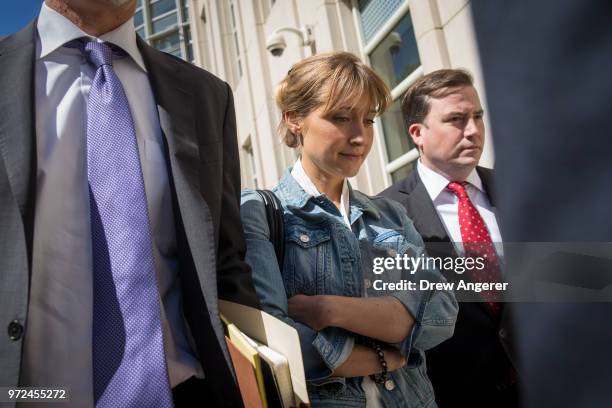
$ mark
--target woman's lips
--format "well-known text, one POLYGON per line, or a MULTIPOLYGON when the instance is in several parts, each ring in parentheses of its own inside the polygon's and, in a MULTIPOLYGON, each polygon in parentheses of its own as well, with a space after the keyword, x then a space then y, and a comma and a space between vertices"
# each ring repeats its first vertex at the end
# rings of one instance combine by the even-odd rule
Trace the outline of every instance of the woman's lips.
POLYGON ((341 154, 339 155, 348 160, 358 160, 362 158, 363 154, 344 153, 339 153, 341 154))

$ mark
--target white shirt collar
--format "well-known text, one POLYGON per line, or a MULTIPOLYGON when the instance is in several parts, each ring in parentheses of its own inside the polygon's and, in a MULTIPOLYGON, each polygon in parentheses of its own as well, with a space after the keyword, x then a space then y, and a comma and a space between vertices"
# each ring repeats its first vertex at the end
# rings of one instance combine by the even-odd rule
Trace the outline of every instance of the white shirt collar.
MULTIPOLYGON (((298 158, 291 171, 291 174, 303 190, 308 194, 314 197, 322 195, 311 180, 304 170, 301 164, 301 160, 298 158)), ((349 196, 348 181, 345 177, 343 184, 340 203, 341 201, 340 211, 346 224, 350 226, 349 218, 348 217, 350 209, 349 196)))
POLYGON ((313 197, 317 197, 321 194, 305 172, 301 164, 301 160, 298 158, 295 163, 292 169, 291 174, 298 183, 303 190, 309 195, 313 197))
MULTIPOLYGON (((445 190, 450 181, 445 177, 424 165, 420 159, 417 161, 417 168, 418 174, 432 200, 434 202, 441 192, 445 190)), ((485 191, 481 180, 475 168, 469 173, 466 182, 483 192, 485 191)))
POLYGON ((142 70, 146 72, 144 61, 138 49, 136 41, 136 36, 133 23, 133 18, 131 18, 119 27, 96 38, 89 35, 83 31, 64 16, 49 7, 43 1, 37 24, 37 28, 41 46, 41 52, 39 58, 43 58, 72 40, 84 37, 88 37, 101 42, 109 42, 123 49, 142 70))

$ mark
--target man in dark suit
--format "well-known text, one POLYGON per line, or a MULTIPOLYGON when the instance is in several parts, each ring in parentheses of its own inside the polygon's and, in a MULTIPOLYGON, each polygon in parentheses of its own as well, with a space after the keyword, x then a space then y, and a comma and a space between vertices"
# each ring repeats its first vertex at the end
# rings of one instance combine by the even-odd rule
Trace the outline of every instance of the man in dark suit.
MULTIPOLYGON (((492 170, 477 166, 484 143, 483 111, 470 74, 461 70, 439 70, 423 76, 408 89, 402 103, 408 131, 421 155, 416 168, 409 176, 380 193, 403 204, 425 243, 430 257, 465 256, 475 242, 482 243, 490 249, 490 259, 501 255, 494 245, 502 241, 496 214, 492 170), (470 239, 475 235, 480 235, 477 240, 470 239)), ((454 337, 426 353, 428 373, 434 387, 437 403, 441 408, 462 406, 479 407, 513 407, 518 404, 513 365, 510 359, 507 323, 508 318, 500 302, 480 296, 473 302, 461 302, 454 337)), ((448 281, 457 281, 460 276, 451 271, 445 271, 448 281)), ((500 271, 493 261, 490 270, 500 271)), ((467 279, 477 280, 477 274, 467 279)))
MULTIPOLYGON (((513 242, 593 242, 593 249, 612 241, 612 219, 610 215, 612 168, 609 161, 612 144, 609 128, 612 114, 610 68, 612 64, 612 3, 608 1, 579 2, 570 0, 542 0, 535 2, 494 2, 476 0, 471 2, 495 138, 496 165, 501 203, 500 207, 505 240, 513 242)), ((592 269, 581 260, 584 245, 576 245, 575 260, 562 270, 554 267, 541 271, 561 282, 572 279, 563 286, 572 290, 590 287, 576 282, 591 283, 595 272, 602 271, 603 286, 589 289, 593 299, 608 299, 607 302, 512 303, 513 315, 521 325, 515 336, 522 383, 521 392, 525 407, 612 407, 612 336, 609 267, 592 269)), ((609 251, 603 258, 610 259, 609 251)))
POLYGON ((218 297, 258 306, 248 267, 243 258, 245 248, 239 215, 239 167, 232 95, 228 84, 186 62, 153 49, 135 35, 132 20, 137 1, 46 0, 37 19, 21 31, 0 41, 0 302, 0 323, 6 328, 0 338, 0 386, 68 387, 74 406, 179 406, 204 400, 214 406, 242 406, 225 343, 218 311, 218 297))

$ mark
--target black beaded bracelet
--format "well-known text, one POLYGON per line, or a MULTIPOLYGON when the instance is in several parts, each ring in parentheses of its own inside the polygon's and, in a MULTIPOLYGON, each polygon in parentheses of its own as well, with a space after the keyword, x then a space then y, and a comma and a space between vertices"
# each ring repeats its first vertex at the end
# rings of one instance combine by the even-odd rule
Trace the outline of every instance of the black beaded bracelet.
POLYGON ((375 383, 380 384, 384 384, 385 388, 390 391, 394 389, 395 385, 393 381, 389 378, 388 373, 388 368, 387 363, 384 357, 384 352, 381 347, 380 343, 370 339, 367 344, 374 349, 379 359, 382 369, 382 373, 378 374, 373 374, 369 376, 375 383))

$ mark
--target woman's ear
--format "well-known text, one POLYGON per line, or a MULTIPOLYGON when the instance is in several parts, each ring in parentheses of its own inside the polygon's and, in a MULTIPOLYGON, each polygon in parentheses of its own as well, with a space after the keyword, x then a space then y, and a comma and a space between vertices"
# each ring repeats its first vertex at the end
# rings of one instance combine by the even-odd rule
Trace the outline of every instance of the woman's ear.
POLYGON ((301 128, 302 122, 301 120, 295 112, 285 112, 283 115, 283 119, 286 125, 288 130, 295 135, 296 135, 300 134, 302 129, 301 128))

